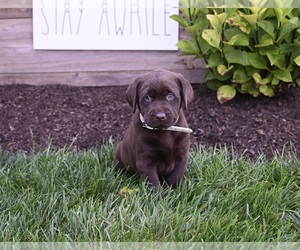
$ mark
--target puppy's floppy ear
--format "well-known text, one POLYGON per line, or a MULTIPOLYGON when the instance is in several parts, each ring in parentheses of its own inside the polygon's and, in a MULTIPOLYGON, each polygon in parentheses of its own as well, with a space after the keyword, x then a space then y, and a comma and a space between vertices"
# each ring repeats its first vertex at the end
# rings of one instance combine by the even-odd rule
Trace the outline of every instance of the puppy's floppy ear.
POLYGON ((133 109, 133 113, 135 113, 137 105, 139 109, 139 86, 141 82, 141 81, 140 77, 138 77, 129 85, 126 91, 126 95, 127 101, 129 104, 133 109))
POLYGON ((181 104, 183 108, 183 109, 187 109, 189 104, 190 104, 194 96, 193 89, 191 85, 187 79, 183 77, 184 76, 180 74, 176 74, 176 78, 178 85, 179 83, 181 99, 181 104))

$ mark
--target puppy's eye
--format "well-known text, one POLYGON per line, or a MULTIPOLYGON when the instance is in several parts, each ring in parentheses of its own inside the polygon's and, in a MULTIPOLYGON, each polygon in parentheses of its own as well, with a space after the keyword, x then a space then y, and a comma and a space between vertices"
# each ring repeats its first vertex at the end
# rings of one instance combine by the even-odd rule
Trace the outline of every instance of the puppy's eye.
POLYGON ((167 100, 170 101, 174 99, 175 97, 175 95, 171 92, 169 93, 168 94, 166 97, 167 100))
POLYGON ((150 102, 154 99, 149 95, 145 95, 143 99, 147 102, 150 102))

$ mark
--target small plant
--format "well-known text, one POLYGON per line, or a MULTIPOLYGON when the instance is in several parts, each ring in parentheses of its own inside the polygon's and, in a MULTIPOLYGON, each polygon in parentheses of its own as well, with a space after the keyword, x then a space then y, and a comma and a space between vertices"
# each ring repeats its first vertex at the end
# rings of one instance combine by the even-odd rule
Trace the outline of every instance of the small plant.
MULTIPOLYGON (((206 76, 207 85, 213 90, 217 90, 217 98, 222 103, 227 102, 235 97, 237 92, 250 94, 255 97, 261 94, 270 97, 283 92, 288 86, 296 84, 300 86, 300 8, 253 8, 186 8, 187 5, 182 1, 181 15, 173 15, 172 18, 185 28, 191 36, 190 40, 180 40, 177 45, 182 51, 184 55, 193 55, 197 58, 203 58, 205 61, 209 70, 206 76)), ((200 0, 196 0, 200 4, 200 0)), ((198 6, 197 3, 193 6, 198 6)))

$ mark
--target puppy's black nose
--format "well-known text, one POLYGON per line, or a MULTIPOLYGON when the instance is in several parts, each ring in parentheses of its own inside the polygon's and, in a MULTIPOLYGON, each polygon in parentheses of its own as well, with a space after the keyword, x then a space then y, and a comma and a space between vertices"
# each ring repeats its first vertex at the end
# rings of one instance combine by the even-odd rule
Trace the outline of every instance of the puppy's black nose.
POLYGON ((156 119, 161 121, 166 119, 166 114, 163 112, 160 112, 156 113, 155 117, 156 119))

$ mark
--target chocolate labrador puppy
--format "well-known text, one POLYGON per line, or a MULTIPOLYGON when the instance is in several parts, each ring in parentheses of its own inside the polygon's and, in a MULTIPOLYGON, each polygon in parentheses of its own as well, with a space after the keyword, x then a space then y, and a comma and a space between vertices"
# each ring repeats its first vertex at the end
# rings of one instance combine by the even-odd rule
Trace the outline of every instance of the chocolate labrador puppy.
POLYGON ((131 123, 122 140, 118 146, 115 155, 116 164, 117 169, 124 169, 133 174, 137 173, 148 182, 150 186, 157 187, 160 185, 160 180, 164 180, 173 188, 177 187, 181 180, 187 167, 190 142, 190 135, 191 131, 188 126, 183 110, 187 108, 193 97, 193 90, 190 84, 182 75, 165 70, 156 70, 152 72, 144 74, 135 79, 129 86, 126 93, 128 103, 132 106, 134 115, 131 123))

